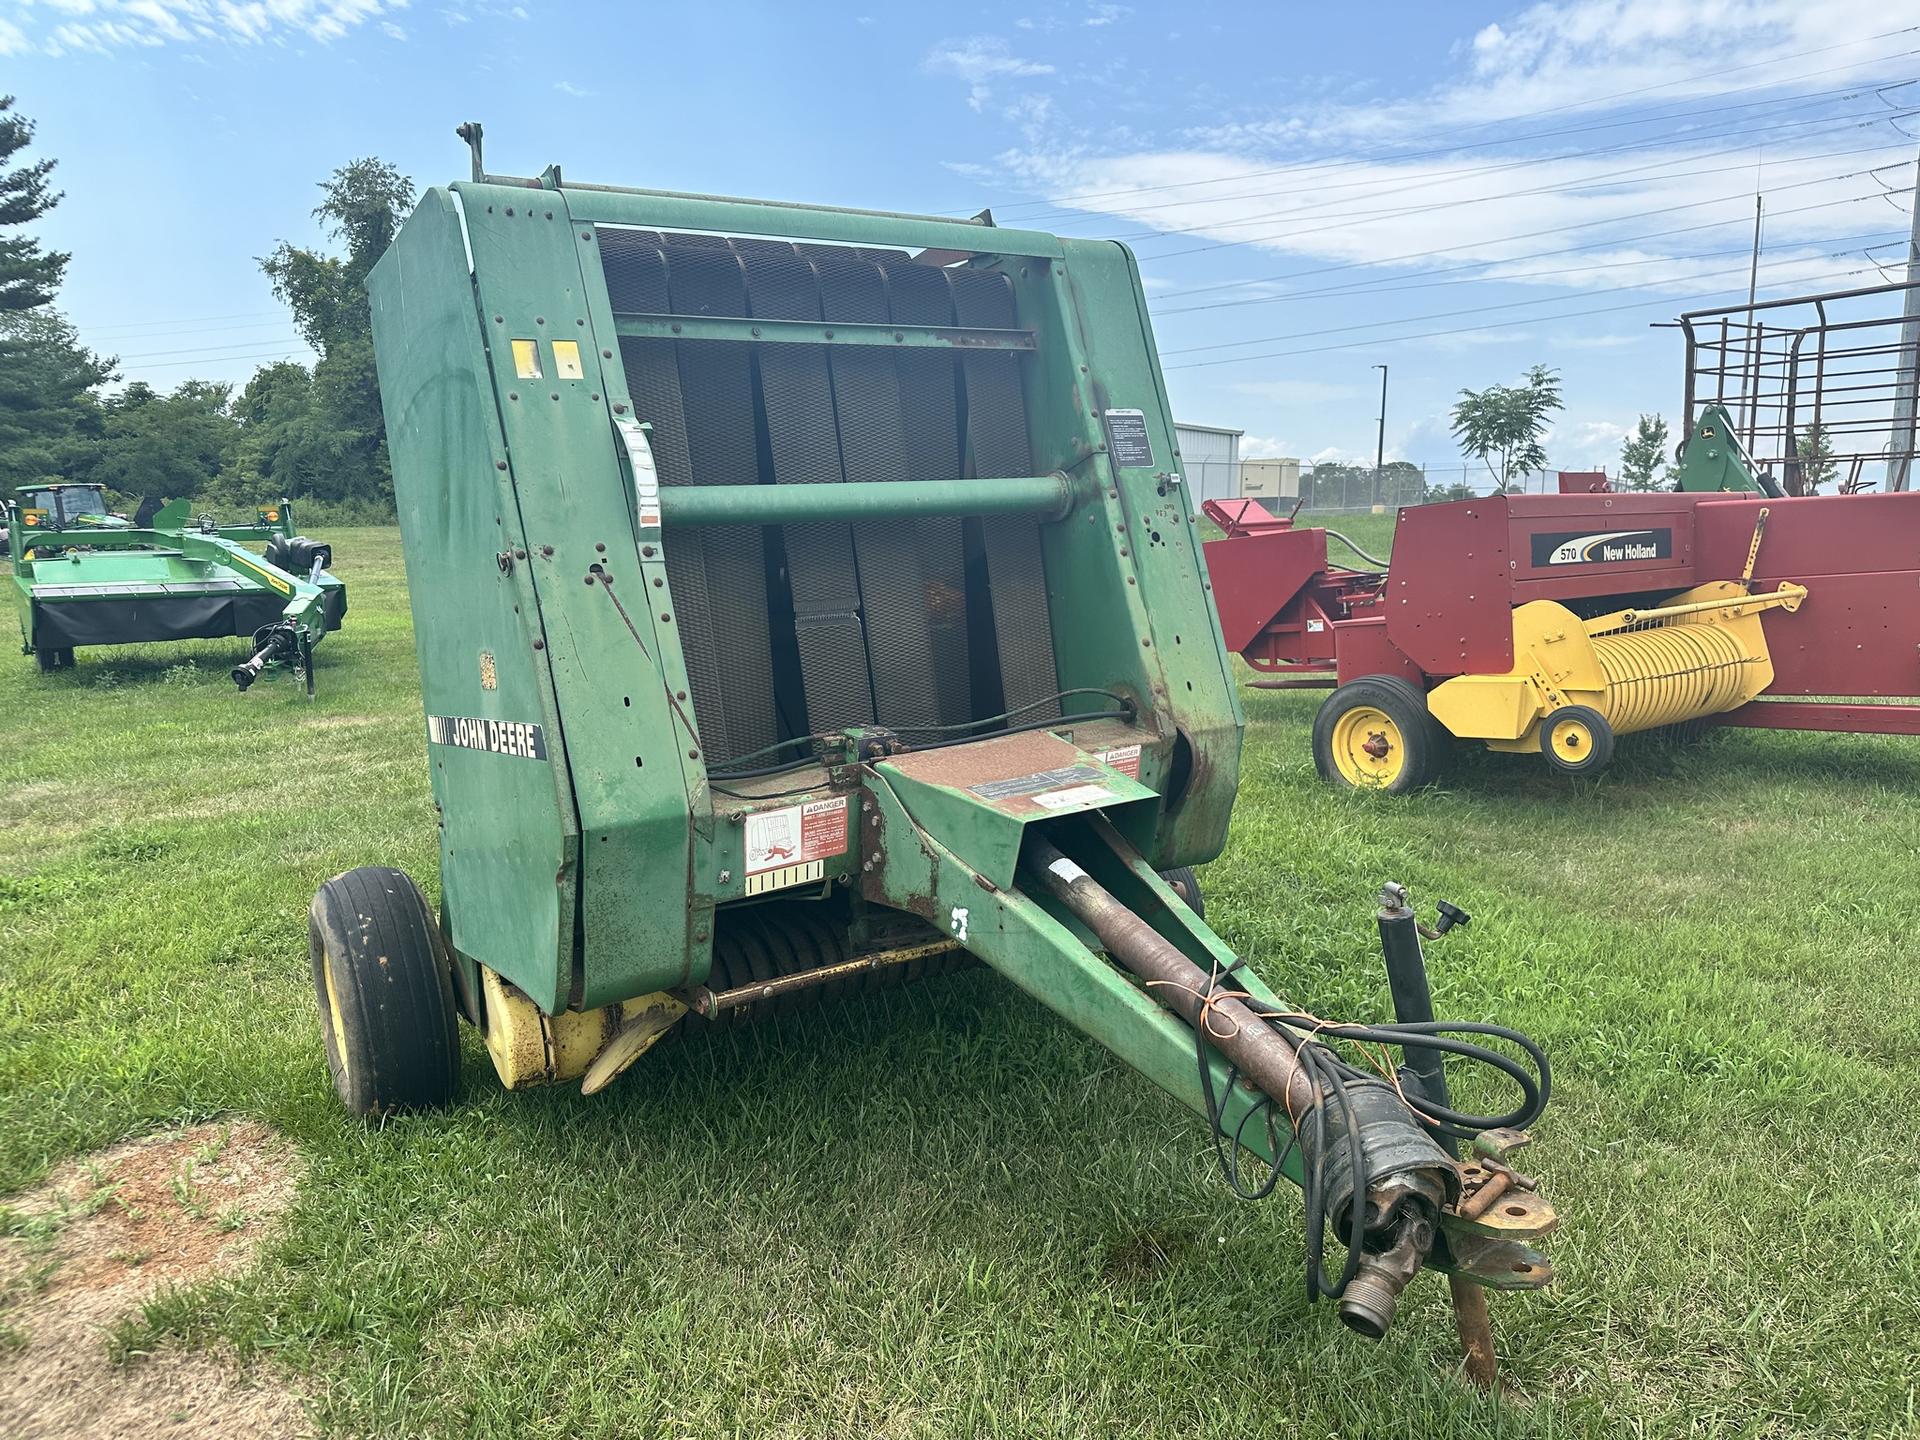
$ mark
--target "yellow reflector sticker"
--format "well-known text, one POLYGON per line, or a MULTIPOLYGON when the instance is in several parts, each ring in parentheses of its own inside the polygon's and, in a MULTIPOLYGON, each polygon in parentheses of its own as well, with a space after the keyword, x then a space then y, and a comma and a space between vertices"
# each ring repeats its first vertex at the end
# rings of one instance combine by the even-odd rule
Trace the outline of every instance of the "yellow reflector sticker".
POLYGON ((578 342, 557 340, 553 344, 553 348, 556 379, 583 379, 583 370, 578 342))
POLYGON ((538 379, 543 377, 537 342, 531 339, 512 339, 511 344, 517 378, 525 379, 538 379))

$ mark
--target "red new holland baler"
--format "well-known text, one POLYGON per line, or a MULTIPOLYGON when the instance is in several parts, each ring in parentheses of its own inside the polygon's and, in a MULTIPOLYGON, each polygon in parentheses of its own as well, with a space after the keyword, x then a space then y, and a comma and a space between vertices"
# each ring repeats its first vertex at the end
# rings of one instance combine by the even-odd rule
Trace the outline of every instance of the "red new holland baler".
POLYGON ((1205 549, 1225 642, 1262 675, 1256 687, 1336 686, 1316 717, 1313 746, 1320 774, 1332 782, 1402 793, 1432 780, 1451 739, 1479 741, 1494 750, 1541 754, 1558 771, 1584 775, 1605 766, 1618 734, 1703 724, 1920 735, 1920 492, 1781 499, 1722 493, 1594 494, 1497 496, 1400 510, 1388 568, 1349 568, 1329 560, 1327 531, 1272 515, 1251 500, 1209 501, 1204 508, 1225 534, 1205 549))

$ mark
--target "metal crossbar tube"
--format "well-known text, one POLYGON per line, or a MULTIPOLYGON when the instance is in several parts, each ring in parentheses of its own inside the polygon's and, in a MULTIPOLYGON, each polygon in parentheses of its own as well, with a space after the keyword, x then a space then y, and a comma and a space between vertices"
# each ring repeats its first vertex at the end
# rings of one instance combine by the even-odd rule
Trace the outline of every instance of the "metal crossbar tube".
POLYGON ((615 328, 621 338, 770 343, 827 344, 838 346, 871 346, 891 349, 938 348, 977 350, 1034 351, 1036 342, 1030 330, 899 325, 867 322, 826 323, 810 320, 669 314, 617 314, 615 328))
POLYGON ((681 486, 661 490, 662 522, 668 526, 748 524, 755 525, 936 516, 1032 514, 1042 519, 1059 519, 1073 504, 1072 484, 1063 473, 1043 476, 893 482, 879 485, 845 482, 793 485, 729 484, 681 486))

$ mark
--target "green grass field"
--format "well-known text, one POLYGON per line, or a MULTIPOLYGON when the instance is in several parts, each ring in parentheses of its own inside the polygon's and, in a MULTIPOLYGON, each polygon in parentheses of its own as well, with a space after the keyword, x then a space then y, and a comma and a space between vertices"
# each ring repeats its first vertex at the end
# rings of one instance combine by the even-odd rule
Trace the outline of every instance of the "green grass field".
MULTIPOLYGON (((156 1301, 124 1344, 232 1342, 246 1357, 302 1376, 325 1428, 393 1436, 1306 1435, 1890 1436, 1920 1434, 1920 957, 1920 743, 1891 739, 1728 732, 1689 749, 1629 740, 1603 779, 1570 785, 1531 760, 1468 755, 1437 789, 1399 802, 1334 793, 1314 779, 1307 741, 1316 695, 1246 691, 1249 727, 1231 848, 1204 872, 1212 921, 1281 990, 1325 1015, 1385 1017, 1371 896, 1388 877, 1475 914, 1430 955, 1441 1011, 1525 1027, 1551 1049, 1557 1094, 1528 1159, 1565 1217, 1551 1292, 1494 1300, 1510 1399, 1475 1396, 1458 1381, 1444 1284, 1423 1276, 1387 1341, 1370 1346, 1303 1301, 1298 1196, 1243 1205, 1220 1182, 1200 1123, 985 971, 864 1003, 666 1047, 593 1101, 567 1090, 505 1096, 469 1032, 464 1101, 448 1114, 370 1127, 347 1118, 328 1090, 308 972, 304 909, 319 880, 363 862, 400 864, 435 892, 436 845, 397 532, 331 532, 352 599, 346 629, 323 646, 314 703, 283 677, 239 696, 225 676, 238 642, 82 653, 78 669, 43 677, 9 645, 0 662, 0 1198, 31 1184, 62 1158, 174 1122, 244 1111, 283 1129, 309 1157, 293 1220, 253 1272, 156 1301)), ((1335 521, 1364 546, 1386 545, 1384 517, 1335 521)))

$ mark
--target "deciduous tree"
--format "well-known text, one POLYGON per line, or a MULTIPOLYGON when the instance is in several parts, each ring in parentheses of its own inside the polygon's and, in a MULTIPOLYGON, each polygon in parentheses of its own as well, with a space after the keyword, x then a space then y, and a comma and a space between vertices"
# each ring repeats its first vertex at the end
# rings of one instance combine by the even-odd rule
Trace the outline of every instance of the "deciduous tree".
POLYGON ((1536 365, 1529 370, 1522 384, 1515 386, 1494 385, 1479 391, 1464 389, 1452 412, 1452 430, 1465 455, 1484 462, 1500 490, 1510 489, 1518 476, 1544 468, 1547 461, 1543 441, 1550 418, 1563 407, 1559 377, 1549 366, 1536 365))
POLYGON ((1667 460, 1669 430, 1664 418, 1657 414, 1649 415, 1642 413, 1635 434, 1624 438, 1621 456, 1621 488, 1632 491, 1653 491, 1667 479, 1663 469, 1667 460))

